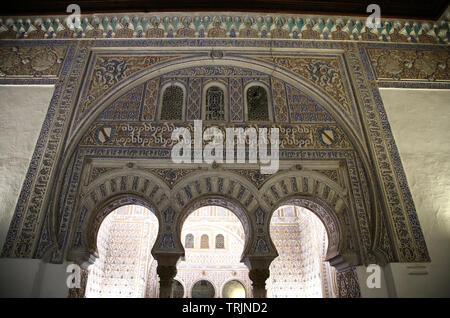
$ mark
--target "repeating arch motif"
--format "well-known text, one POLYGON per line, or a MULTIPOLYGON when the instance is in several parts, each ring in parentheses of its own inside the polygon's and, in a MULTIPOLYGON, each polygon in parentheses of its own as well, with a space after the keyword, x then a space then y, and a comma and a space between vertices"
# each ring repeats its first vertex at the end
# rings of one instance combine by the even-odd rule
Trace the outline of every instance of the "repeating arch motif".
MULTIPOLYGON (((263 227, 268 224, 267 217, 279 203, 295 196, 317 198, 316 202, 323 203, 330 207, 329 212, 335 214, 342 232, 349 233, 347 238, 338 237, 340 241, 345 243, 336 250, 344 250, 348 247, 358 250, 360 245, 357 233, 347 230, 355 226, 354 221, 354 207, 349 203, 347 190, 330 181, 325 181, 326 177, 311 173, 281 173, 272 177, 262 185, 257 186, 245 178, 238 176, 238 173, 232 173, 230 169, 225 169, 219 172, 213 169, 206 172, 196 172, 187 174, 181 181, 173 185, 171 190, 160 178, 152 175, 153 180, 159 181, 150 188, 150 180, 136 176, 129 175, 130 171, 120 178, 125 178, 125 184, 130 184, 132 193, 136 192, 141 193, 144 187, 152 203, 170 222, 162 221, 165 227, 158 237, 154 249, 183 251, 180 236, 171 227, 179 229, 179 225, 185 214, 186 210, 193 206, 193 202, 205 199, 211 199, 217 196, 224 202, 241 202, 247 216, 248 228, 255 228, 255 233, 260 229, 264 232, 252 236, 245 251, 247 254, 276 255, 276 251, 267 232, 263 227)), ((117 181, 107 181, 110 182, 88 192, 93 205, 98 204, 97 200, 108 196, 108 189, 112 189, 117 181)), ((331 103, 317 93, 322 89, 308 85, 304 86, 307 91, 327 105, 327 110, 332 110, 331 103)), ((139 83, 152 77, 152 69, 134 74, 120 84, 121 88, 134 77, 139 76, 139 83)), ((264 62, 251 65, 262 72, 267 66, 264 62)), ((288 72, 278 71, 277 76, 288 78, 288 72)), ((354 147, 359 143, 354 134, 350 138, 354 147)), ((181 69, 182 62, 178 60, 179 64, 168 67, 172 69, 181 69)), ((339 123, 345 126, 347 122, 337 115, 339 123)), ((337 233, 336 226, 332 227, 330 222, 330 233, 337 233)), ((224 65, 228 65, 231 61, 220 61, 224 65)), ((213 80, 207 85, 217 85, 213 80)), ((94 117, 85 117, 89 120, 94 120, 94 117)), ((346 131, 353 131, 347 125, 346 131)), ((101 100, 94 104, 102 105, 101 100)), ((333 118, 337 114, 334 110, 333 118)), ((158 74, 162 73, 160 68, 158 74)))
POLYGON ((96 252, 96 234, 101 223, 105 216, 114 209, 122 205, 134 203, 148 207, 157 215, 160 225, 158 237, 154 245, 154 250, 183 252, 181 231, 184 221, 191 212, 201 207, 209 205, 218 205, 229 209, 241 220, 246 236, 243 258, 253 255, 276 257, 277 253, 269 234, 270 216, 279 206, 287 204, 299 205, 309 209, 318 215, 324 224, 329 237, 327 260, 341 255, 354 264, 361 262, 359 240, 350 223, 352 210, 345 196, 345 190, 335 182, 318 173, 309 171, 289 171, 277 174, 271 178, 259 189, 253 184, 238 174, 227 171, 200 171, 193 173, 178 183, 171 189, 155 175, 135 169, 131 169, 125 173, 120 169, 102 175, 86 188, 76 221, 72 245, 72 249, 87 252, 96 252))
POLYGON ((361 256, 359 252, 359 239, 353 231, 350 221, 353 217, 350 213, 352 210, 346 197, 346 193, 344 189, 333 181, 316 173, 306 172, 288 172, 275 177, 269 180, 260 190, 262 198, 270 213, 265 219, 266 230, 269 231, 270 220, 272 215, 280 206, 289 204, 302 206, 310 210, 318 216, 325 226, 329 239, 327 255, 327 259, 339 256, 345 256, 350 263, 359 263, 361 256))

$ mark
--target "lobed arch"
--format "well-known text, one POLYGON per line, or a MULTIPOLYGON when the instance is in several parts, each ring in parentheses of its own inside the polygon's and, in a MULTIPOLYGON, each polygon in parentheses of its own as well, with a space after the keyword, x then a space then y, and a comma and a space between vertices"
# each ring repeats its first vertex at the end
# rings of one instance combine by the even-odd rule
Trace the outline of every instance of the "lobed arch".
MULTIPOLYGON (((139 204, 150 208, 157 215, 160 227, 169 227, 167 234, 173 235, 174 245, 171 250, 184 254, 181 233, 184 222, 190 213, 203 206, 215 205, 227 208, 239 218, 246 234, 242 259, 248 256, 254 256, 258 254, 255 248, 256 240, 262 238, 265 242, 268 255, 278 255, 269 234, 270 219, 274 211, 279 207, 294 202, 315 212, 325 225, 329 238, 327 259, 342 255, 351 255, 351 263, 360 263, 362 257, 358 237, 354 230, 352 208, 348 203, 347 192, 342 186, 315 171, 292 170, 281 171, 267 180, 259 190, 245 178, 229 171, 216 170, 198 171, 187 176, 170 189, 163 181, 153 174, 136 169, 115 169, 103 175, 90 184, 83 192, 82 200, 77 209, 75 231, 83 235, 83 245, 86 251, 95 251, 94 239, 86 237, 87 233, 96 233, 98 229, 87 226, 99 214, 104 206, 108 207, 119 198, 126 201, 132 199, 139 204), (83 222, 79 222, 80 207, 87 208, 83 222), (350 246, 356 246, 355 250, 349 251, 350 246), (264 231, 255 233, 261 227, 264 231), (351 234, 343 238, 343 233, 351 234)), ((161 229, 153 248, 161 249, 162 233, 161 229)))
POLYGON ((359 237, 355 230, 352 209, 348 202, 347 197, 346 190, 331 180, 315 172, 309 171, 287 171, 275 176, 271 179, 260 189, 264 205, 265 211, 268 211, 267 215, 262 216, 259 223, 264 225, 264 230, 270 234, 270 222, 274 212, 280 207, 286 205, 297 205, 308 209, 318 216, 324 225, 328 236, 328 248, 326 258, 328 260, 337 259, 342 256, 348 264, 354 265, 358 265, 364 262, 364 257, 359 237))
POLYGON ((67 260, 81 264, 85 262, 89 262, 91 255, 98 256, 97 238, 102 223, 108 215, 120 207, 128 205, 139 205, 145 207, 155 215, 158 220, 158 236, 159 236, 161 225, 161 220, 159 211, 143 196, 135 193, 119 193, 108 198, 89 211, 87 213, 83 218, 82 222, 77 224, 78 229, 81 230, 80 244, 76 246, 71 246, 67 255, 67 260))
MULTIPOLYGON (((169 188, 162 180, 150 173, 135 169, 115 169, 105 173, 85 188, 79 197, 81 197, 74 210, 75 212, 74 222, 69 240, 69 244, 68 258, 73 260, 75 254, 81 254, 85 255, 96 252, 96 240, 99 227, 104 218, 110 213, 118 207, 130 204, 135 204, 143 206, 149 209, 154 213, 158 220, 160 229, 165 222, 165 212, 168 205, 167 194, 169 188)), ((53 230, 58 232, 58 227, 53 230)))

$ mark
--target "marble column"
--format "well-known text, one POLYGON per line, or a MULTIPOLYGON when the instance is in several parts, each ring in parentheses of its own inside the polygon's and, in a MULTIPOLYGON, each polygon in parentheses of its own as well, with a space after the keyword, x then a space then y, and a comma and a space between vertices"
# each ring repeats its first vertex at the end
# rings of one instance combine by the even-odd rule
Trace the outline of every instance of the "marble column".
POLYGON ((249 278, 251 279, 252 283, 253 298, 267 298, 266 281, 270 276, 270 272, 268 268, 265 269, 251 269, 249 272, 249 278))

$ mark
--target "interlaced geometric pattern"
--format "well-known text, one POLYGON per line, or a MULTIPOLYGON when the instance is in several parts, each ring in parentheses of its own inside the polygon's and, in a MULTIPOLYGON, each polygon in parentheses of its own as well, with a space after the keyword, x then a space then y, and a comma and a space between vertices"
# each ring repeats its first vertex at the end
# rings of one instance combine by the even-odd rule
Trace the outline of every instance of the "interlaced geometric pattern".
MULTIPOLYGON (((99 257, 89 269, 86 297, 158 297, 159 289, 156 260, 152 257, 151 250, 158 232, 158 221, 150 210, 134 205, 121 207, 108 215, 101 225, 97 239, 99 257)), ((275 212, 270 225, 270 231, 279 255, 270 265, 270 276, 266 283, 269 297, 336 297, 336 275, 333 268, 324 259, 328 243, 325 228, 319 219, 311 212, 305 209, 292 206, 283 206, 275 212)), ((221 289, 227 282, 234 281, 243 286, 245 295, 250 298, 251 282, 248 276, 248 268, 240 262, 245 240, 244 228, 238 218, 229 210, 214 205, 195 210, 186 220, 183 226, 182 235, 186 251, 185 257, 177 266, 177 274, 175 278, 180 285, 177 290, 177 297, 193 297, 192 290, 195 284, 200 278, 211 284, 214 289, 214 297, 221 297, 226 295, 221 289)))

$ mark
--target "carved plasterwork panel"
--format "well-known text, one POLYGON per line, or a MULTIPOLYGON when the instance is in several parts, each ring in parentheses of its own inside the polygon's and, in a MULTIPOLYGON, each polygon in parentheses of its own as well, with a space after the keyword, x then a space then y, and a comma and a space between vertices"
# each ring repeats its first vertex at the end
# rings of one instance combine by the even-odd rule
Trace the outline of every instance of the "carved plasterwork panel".
POLYGON ((259 188, 273 175, 267 174, 261 174, 261 171, 258 169, 235 169, 232 171, 236 172, 245 177, 251 182, 257 186, 257 188, 259 188))
POLYGON ((325 175, 331 180, 339 184, 339 175, 337 170, 323 169, 325 170, 314 170, 325 175))
MULTIPOLYGON (((339 242, 354 264, 370 261, 428 261, 429 257, 411 197, 370 65, 359 45, 328 41, 272 41, 218 38, 214 39, 138 39, 81 40, 68 48, 45 123, 23 188, 2 255, 13 257, 40 257, 52 253, 54 263, 65 261, 69 249, 83 248, 86 225, 101 208, 118 206, 115 199, 120 196, 119 202, 146 202, 154 208, 162 221, 156 247, 164 252, 183 253, 175 227, 184 213, 199 200, 241 206, 243 215, 247 215, 249 229, 254 230, 247 252, 274 258, 274 248, 266 229, 268 216, 280 204, 295 197, 310 208, 321 213, 334 234, 330 236, 339 242), (223 131, 228 127, 280 128, 280 161, 285 165, 277 175, 260 178, 254 173, 259 167, 254 165, 244 172, 232 171, 245 168, 208 165, 177 167, 184 170, 176 178, 168 177, 161 171, 146 171, 142 169, 176 169, 169 165, 172 145, 171 132, 178 126, 194 129, 192 122, 179 123, 157 121, 159 87, 170 80, 177 77, 187 88, 186 118, 201 118, 202 88, 205 83, 213 80, 233 86, 234 99, 228 99, 232 124, 221 122, 216 125, 223 131), (274 123, 254 124, 243 121, 243 87, 254 80, 267 84, 272 99, 274 123), (270 44, 274 53, 272 57, 263 56, 255 47, 268 49, 270 44), (329 161, 340 162, 338 180, 330 167, 329 161), (69 122, 70 118, 83 119, 78 132, 69 122), (134 52, 126 56, 121 49, 114 53, 114 47, 132 47, 134 52), (162 55, 161 46, 167 51, 176 47, 180 53, 169 56, 162 55), (167 68, 156 75, 152 73, 152 66, 164 64, 167 68), (88 169, 89 160, 106 161, 92 170, 88 169), (374 259, 373 249, 381 249, 386 259, 374 259), (317 165, 304 170, 293 168, 311 161, 317 165), (254 56, 259 56, 254 71, 250 62, 254 56), (194 61, 192 53, 197 50, 202 61, 194 61), (344 118, 352 117, 357 125, 351 126, 344 118), (358 124, 365 129, 366 135, 358 134, 358 124), (300 115, 309 112, 308 118, 320 118, 308 121, 300 115), (126 162, 118 167, 105 162, 126 162), (210 46, 229 49, 211 51, 210 46), (116 111, 121 120, 113 119, 116 111), (126 104, 133 110, 126 113, 126 104), (184 65, 183 57, 190 61, 184 65), (184 56, 175 61, 174 56, 184 56)), ((223 25, 217 24, 210 36, 222 36, 223 25)), ((425 61, 421 67, 425 75, 429 63, 425 61)))
POLYGON ((148 81, 146 85, 145 96, 143 108, 142 113, 142 120, 148 120, 152 121, 156 119, 156 112, 158 105, 158 99, 160 86, 160 78, 155 78, 155 79, 148 81))
POLYGON ((47 16, 30 20, 16 17, 6 18, 0 22, 0 39, 44 39, 63 38, 68 39, 91 38, 109 39, 114 38, 203 38, 283 39, 359 41, 421 43, 448 43, 448 17, 443 16, 442 23, 435 23, 431 26, 430 21, 403 21, 396 19, 384 19, 379 27, 370 29, 363 24, 367 17, 317 16, 292 14, 232 13, 215 13, 204 15, 197 12, 173 13, 164 13, 160 14, 152 13, 134 13, 131 21, 128 13, 110 14, 83 14, 83 22, 77 29, 67 25, 66 16, 47 16))
POLYGON ((18 200, 15 213, 16 217, 12 220, 3 251, 9 251, 8 254, 20 257, 31 257, 35 251, 35 236, 39 236, 38 232, 42 225, 43 232, 47 232, 49 219, 41 210, 43 205, 47 203, 48 186, 54 174, 55 165, 58 161, 58 146, 62 144, 63 128, 69 118, 73 100, 76 98, 84 67, 90 51, 89 43, 81 43, 76 46, 68 46, 68 55, 61 70, 60 77, 64 79, 56 83, 53 97, 50 103, 46 119, 41 132, 24 182, 23 191, 18 200))
MULTIPOLYGON (((408 261, 429 261, 429 256, 427 251, 423 234, 420 228, 415 209, 395 143, 387 121, 387 117, 378 91, 375 83, 368 83, 367 78, 359 70, 363 69, 360 53, 356 49, 348 52, 348 57, 351 65, 354 70, 355 81, 360 87, 359 91, 361 95, 361 106, 363 110, 363 116, 367 123, 373 156, 376 160, 376 166, 380 173, 380 182, 386 201, 386 207, 385 211, 390 224, 395 230, 396 241, 395 241, 401 254, 401 259, 408 261), (366 97, 371 95, 371 99, 366 97)), ((368 77, 373 79, 374 75, 368 69, 368 77)))
POLYGON ((343 75, 340 69, 338 60, 335 58, 322 58, 304 57, 300 58, 296 57, 287 57, 279 56, 275 57, 257 57, 275 65, 302 76, 322 88, 335 99, 346 112, 352 116, 351 98, 348 94, 343 81, 343 75))
POLYGON ((95 180, 98 177, 105 173, 114 169, 115 168, 107 167, 93 167, 91 171, 90 178, 89 182, 91 182, 95 180))
POLYGON ((80 116, 82 116, 89 108, 91 104, 110 88, 120 81, 125 79, 132 74, 136 72, 175 57, 171 56, 97 56, 92 73, 93 75, 89 83, 86 94, 84 97, 80 111, 80 116))
POLYGON ((367 51, 377 79, 406 80, 419 80, 442 81, 446 81, 450 80, 449 73, 450 61, 449 50, 444 48, 440 50, 395 49, 374 48, 368 48, 367 51))
MULTIPOLYGON (((107 124, 103 123, 95 123, 81 141, 81 145, 86 146, 99 146, 103 145, 107 146, 130 147, 154 147, 171 148, 179 142, 171 139, 173 130, 177 127, 187 127, 193 136, 194 129, 193 124, 184 124, 180 125, 172 123, 163 123, 159 124, 149 123, 134 123, 130 122, 114 123, 112 122, 107 124)), ((315 124, 296 124, 289 127, 277 125, 270 125, 269 128, 279 128, 280 142, 279 148, 288 150, 301 148, 308 149, 353 149, 341 128, 334 124, 324 126, 315 124)), ((221 130, 224 137, 226 134, 226 127, 235 127, 232 125, 228 126, 220 125, 216 125, 221 130)), ((247 126, 259 129, 258 125, 254 124, 247 126)), ((209 126, 204 125, 204 130, 209 126)))

